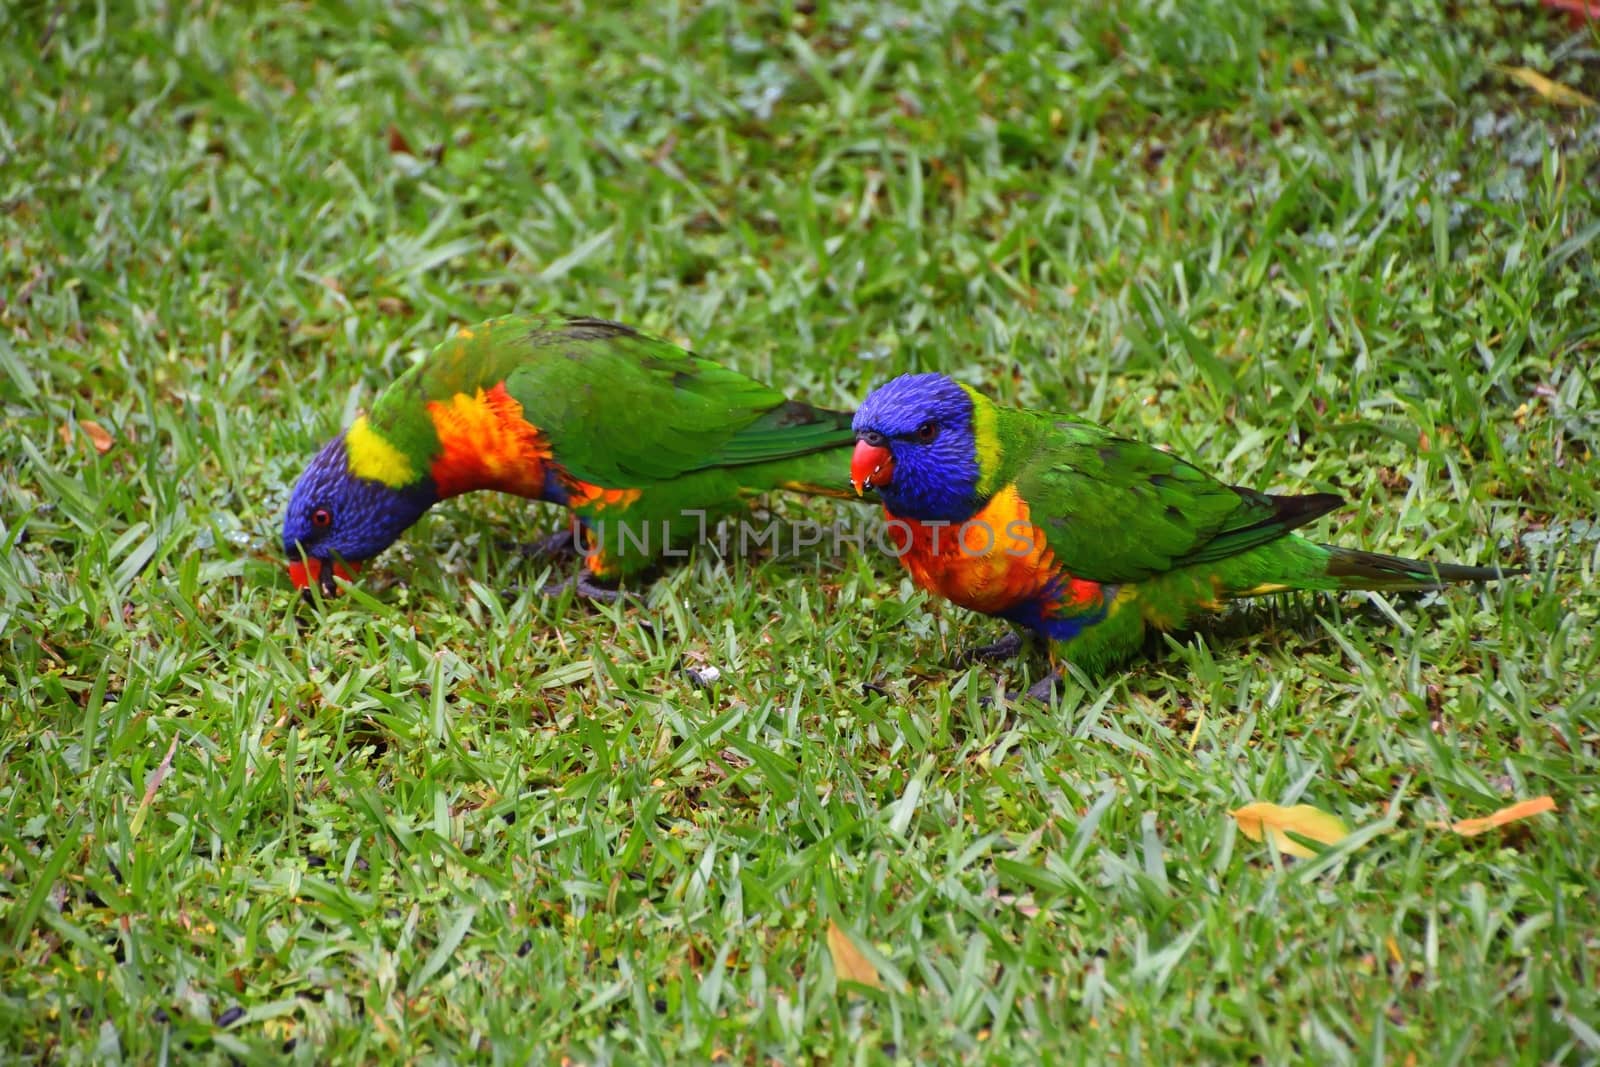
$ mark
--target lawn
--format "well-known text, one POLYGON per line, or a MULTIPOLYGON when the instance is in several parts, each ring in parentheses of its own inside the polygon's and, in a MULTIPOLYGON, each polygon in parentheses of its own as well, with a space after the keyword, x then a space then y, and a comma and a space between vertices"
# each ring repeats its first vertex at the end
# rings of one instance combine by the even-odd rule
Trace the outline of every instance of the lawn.
MULTIPOLYGON (((460 5, 129 3, 6 9, 0 135, 0 1041, 6 1061, 561 1062, 1085 1061, 1591 1063, 1600 1058, 1600 262, 1600 109, 1542 94, 1517 67, 1600 97, 1600 39, 1531 4, 1276 0, 1126 2, 460 5), (480 493, 440 506, 337 599, 304 603, 284 576, 275 543, 289 486, 315 449, 457 324, 542 309, 620 318, 826 406, 851 407, 893 373, 943 369, 1008 402, 1081 412, 1262 490, 1342 492, 1350 502, 1310 532, 1373 551, 1530 567, 1528 577, 1413 599, 1357 595, 1272 602, 1162 643, 1118 672, 1070 681, 1055 705, 989 699, 1038 678, 1044 656, 966 668, 954 658, 1004 627, 926 597, 880 552, 696 555, 611 606, 539 593, 572 567, 507 549, 559 526, 554 508, 480 493), (1354 832, 1306 860, 1245 836, 1227 812, 1253 801, 1315 804, 1354 832), (1470 838, 1438 826, 1547 794, 1558 809, 1470 838)), ((868 504, 768 500, 790 517, 871 522, 868 504)))

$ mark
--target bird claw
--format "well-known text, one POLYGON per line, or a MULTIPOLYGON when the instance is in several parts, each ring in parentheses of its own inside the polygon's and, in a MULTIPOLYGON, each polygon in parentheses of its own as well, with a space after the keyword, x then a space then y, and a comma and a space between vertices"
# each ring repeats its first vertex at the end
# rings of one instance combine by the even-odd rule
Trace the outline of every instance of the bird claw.
POLYGON ((1021 634, 1013 632, 990 644, 971 647, 961 650, 955 658, 955 666, 965 666, 980 662, 991 662, 1011 659, 1021 651, 1024 641, 1021 634))
POLYGON ((513 543, 508 546, 516 550, 525 558, 557 557, 576 553, 576 541, 574 532, 570 529, 560 530, 545 537, 531 542, 521 543, 513 543))
MULTIPOLYGON (((1053 703, 1057 688, 1062 681, 1062 673, 1058 670, 1053 670, 1050 674, 1032 685, 1025 691, 1007 691, 1003 697, 1007 704, 1017 703, 1025 698, 1035 700, 1048 706, 1053 703)), ((979 699, 980 706, 990 707, 995 703, 994 698, 985 696, 979 699)))
POLYGON ((588 570, 583 570, 576 575, 559 582, 553 582, 543 587, 542 592, 545 596, 556 598, 570 591, 580 597, 603 603, 614 603, 625 595, 622 590, 599 584, 588 570))
POLYGON ((1058 670, 1052 670, 1049 674, 1034 684, 1027 690, 1025 695, 1044 704, 1048 705, 1053 704, 1058 685, 1063 681, 1062 673, 1058 670))

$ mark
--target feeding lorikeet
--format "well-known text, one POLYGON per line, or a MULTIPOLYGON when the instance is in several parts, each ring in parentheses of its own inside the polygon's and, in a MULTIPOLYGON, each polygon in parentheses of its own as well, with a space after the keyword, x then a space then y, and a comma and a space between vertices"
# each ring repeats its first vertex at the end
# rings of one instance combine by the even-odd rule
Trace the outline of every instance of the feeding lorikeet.
POLYGON ((508 316, 460 330, 383 391, 371 409, 317 453, 293 489, 281 537, 297 588, 318 580, 330 592, 335 573, 348 579, 357 565, 383 551, 438 501, 473 490, 492 489, 566 506, 584 529, 587 570, 601 579, 615 580, 647 568, 665 549, 686 550, 708 522, 735 511, 749 494, 777 489, 845 496, 841 451, 854 442, 849 415, 790 401, 769 386, 621 324, 590 318, 508 316))
MULTIPOLYGON (((940 374, 902 375, 872 392, 856 413, 852 485, 877 490, 891 521, 887 534, 914 580, 932 593, 1050 639, 1069 661, 1096 672, 1139 649, 1146 629, 1174 630, 1233 599, 1292 590, 1425 590, 1447 582, 1486 580, 1521 572, 1424 562, 1315 543, 1290 532, 1342 504, 1338 495, 1276 496, 1225 484, 1180 458, 1072 415, 1004 408, 975 390, 940 374)), ((1016 636, 982 652, 1014 651, 1021 641, 1016 636)), ((1048 696, 1054 675, 1029 692, 1048 696)))

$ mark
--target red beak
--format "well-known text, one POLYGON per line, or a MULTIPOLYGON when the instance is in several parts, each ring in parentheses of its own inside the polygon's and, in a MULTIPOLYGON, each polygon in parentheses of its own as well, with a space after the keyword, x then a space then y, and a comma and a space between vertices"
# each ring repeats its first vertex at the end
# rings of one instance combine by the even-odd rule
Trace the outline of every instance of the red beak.
MULTIPOLYGON (((289 574, 296 589, 305 591, 312 583, 321 581, 323 564, 321 560, 314 558, 308 558, 303 561, 296 560, 288 565, 289 574)), ((335 561, 333 565, 333 576, 346 581, 354 581, 355 573, 359 568, 358 564, 335 561)))
POLYGON ((854 450, 851 467, 851 482, 859 496, 868 488, 876 488, 890 484, 893 472, 893 456, 886 447, 870 445, 866 440, 859 440, 854 450))

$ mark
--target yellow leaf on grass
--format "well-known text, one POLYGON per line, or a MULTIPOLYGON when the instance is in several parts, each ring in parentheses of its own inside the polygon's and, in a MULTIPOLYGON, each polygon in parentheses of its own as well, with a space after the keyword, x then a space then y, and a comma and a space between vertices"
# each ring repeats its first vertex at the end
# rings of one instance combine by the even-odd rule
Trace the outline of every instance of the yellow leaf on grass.
POLYGON ((1516 803, 1484 817, 1459 821, 1452 824, 1440 822, 1429 822, 1430 828, 1440 829, 1447 828, 1463 836, 1474 836, 1504 825, 1542 813, 1556 811, 1556 805, 1552 797, 1547 795, 1516 803))
POLYGON ((1593 107, 1598 104, 1595 99, 1562 83, 1553 80, 1526 66, 1498 68, 1509 77, 1533 91, 1546 100, 1559 106, 1574 107, 1593 107))
POLYGON ((875 967, 860 951, 836 922, 830 920, 827 929, 827 943, 836 973, 839 978, 875 988, 883 989, 883 984, 875 967))
POLYGON ((1279 850, 1290 855, 1306 858, 1316 855, 1314 851, 1290 838, 1288 832, 1329 845, 1336 844, 1350 833, 1339 818, 1309 805, 1302 804, 1286 808, 1273 803, 1255 802, 1229 812, 1245 835, 1252 840, 1261 841, 1264 833, 1270 834, 1279 850))

